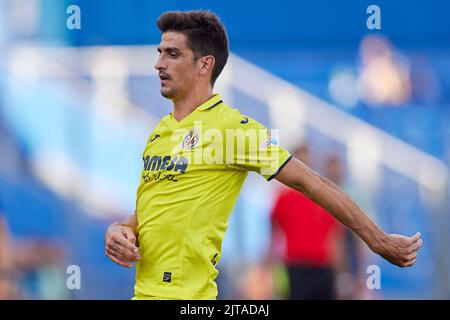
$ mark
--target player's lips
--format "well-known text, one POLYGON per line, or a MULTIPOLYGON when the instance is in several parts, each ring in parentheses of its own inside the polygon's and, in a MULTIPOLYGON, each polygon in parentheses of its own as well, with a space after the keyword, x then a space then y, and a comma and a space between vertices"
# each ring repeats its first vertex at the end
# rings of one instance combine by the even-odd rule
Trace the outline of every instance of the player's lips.
POLYGON ((166 82, 170 80, 170 77, 168 75, 160 74, 159 77, 161 81, 162 82, 166 82))

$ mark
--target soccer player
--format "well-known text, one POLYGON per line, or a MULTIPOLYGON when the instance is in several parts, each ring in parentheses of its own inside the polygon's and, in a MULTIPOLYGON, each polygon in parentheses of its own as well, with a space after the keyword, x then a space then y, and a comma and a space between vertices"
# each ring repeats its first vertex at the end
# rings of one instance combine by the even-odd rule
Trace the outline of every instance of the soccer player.
POLYGON ((386 234, 345 194, 334 184, 317 174, 300 161, 294 158, 273 139, 264 126, 227 105, 218 94, 213 94, 214 83, 224 68, 228 58, 228 38, 224 27, 217 16, 207 11, 189 11, 185 12, 167 12, 159 17, 157 24, 162 34, 161 42, 158 48, 159 55, 155 67, 159 74, 162 96, 173 101, 173 112, 163 118, 150 134, 143 155, 143 167, 137 194, 135 212, 124 221, 112 224, 107 230, 105 236, 106 255, 117 264, 131 268, 136 261, 136 278, 134 299, 216 299, 218 293, 215 281, 218 272, 215 267, 221 256, 221 246, 231 212, 243 183, 249 171, 256 171, 268 180, 275 179, 309 197, 355 233, 375 252, 392 263, 401 267, 411 266, 415 263, 418 251, 422 244, 420 232, 411 237, 386 234))

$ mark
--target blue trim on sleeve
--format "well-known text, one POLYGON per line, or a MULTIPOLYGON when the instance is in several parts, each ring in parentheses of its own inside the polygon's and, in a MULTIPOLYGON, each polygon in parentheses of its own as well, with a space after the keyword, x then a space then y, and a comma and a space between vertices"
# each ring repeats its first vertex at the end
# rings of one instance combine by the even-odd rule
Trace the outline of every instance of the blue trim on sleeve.
POLYGON ((267 179, 267 181, 271 181, 283 168, 293 157, 291 154, 288 159, 284 162, 274 174, 267 179))

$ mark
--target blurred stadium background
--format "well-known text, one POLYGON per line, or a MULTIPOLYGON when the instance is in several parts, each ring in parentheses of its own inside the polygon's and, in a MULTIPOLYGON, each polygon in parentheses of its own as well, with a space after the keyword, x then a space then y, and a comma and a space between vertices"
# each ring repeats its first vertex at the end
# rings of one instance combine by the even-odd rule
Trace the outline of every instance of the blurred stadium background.
MULTIPOLYGON (((103 239, 106 226, 133 211, 141 163, 141 154, 148 135, 160 117, 170 112, 171 104, 159 95, 159 81, 153 68, 160 36, 155 21, 166 10, 210 9, 220 15, 229 31, 231 58, 216 87, 228 103, 272 128, 280 129, 280 143, 291 149, 300 144, 309 144, 313 168, 322 172, 325 158, 331 154, 339 156, 345 165, 346 189, 387 232, 411 235, 418 230, 422 232, 424 245, 416 265, 409 269, 396 268, 368 252, 362 266, 380 265, 382 289, 365 291, 360 297, 371 299, 450 299, 449 201, 448 174, 450 158, 450 2, 443 0, 415 1, 318 0, 314 1, 193 1, 101 0, 0 0, 0 192, 15 257, 16 281, 20 298, 36 299, 128 299, 132 296, 134 272, 115 265, 104 256, 103 239), (80 265, 82 284, 81 290, 67 290, 65 269, 70 265, 80 265), (368 30, 366 7, 376 3, 381 9, 381 30, 368 30), (77 4, 81 10, 81 31, 66 28, 67 7, 77 4)), ((221 298, 283 298, 285 283, 282 268, 273 274, 272 282, 257 274, 270 242, 270 212, 277 187, 277 182, 267 183, 256 174, 250 174, 235 207, 224 242, 218 282, 221 298)))

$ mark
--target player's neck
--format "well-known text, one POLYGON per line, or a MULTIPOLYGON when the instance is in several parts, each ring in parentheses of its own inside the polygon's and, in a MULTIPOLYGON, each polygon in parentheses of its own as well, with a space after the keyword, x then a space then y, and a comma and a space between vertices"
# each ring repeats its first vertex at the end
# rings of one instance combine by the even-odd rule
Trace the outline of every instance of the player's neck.
POLYGON ((209 100, 212 96, 212 88, 208 88, 207 90, 203 90, 199 91, 192 90, 190 94, 185 97, 174 102, 174 110, 173 115, 175 119, 179 122, 191 113, 198 107, 205 102, 209 100))

